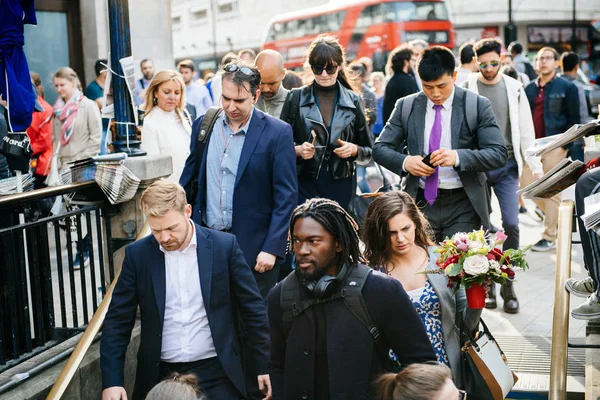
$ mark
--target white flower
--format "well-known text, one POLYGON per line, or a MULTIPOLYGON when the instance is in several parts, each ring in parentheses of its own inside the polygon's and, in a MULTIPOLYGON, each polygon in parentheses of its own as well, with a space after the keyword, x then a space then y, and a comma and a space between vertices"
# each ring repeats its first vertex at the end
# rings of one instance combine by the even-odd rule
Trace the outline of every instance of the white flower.
POLYGON ((488 272, 490 267, 489 262, 486 256, 482 255, 474 255, 466 258, 463 264, 463 269, 465 273, 474 276, 484 274, 488 272))
POLYGON ((500 272, 500 264, 495 260, 488 260, 490 270, 494 270, 500 272))
POLYGON ((478 240, 469 240, 468 245, 469 243, 469 249, 473 251, 476 251, 482 248, 483 248, 484 245, 485 244, 478 240))

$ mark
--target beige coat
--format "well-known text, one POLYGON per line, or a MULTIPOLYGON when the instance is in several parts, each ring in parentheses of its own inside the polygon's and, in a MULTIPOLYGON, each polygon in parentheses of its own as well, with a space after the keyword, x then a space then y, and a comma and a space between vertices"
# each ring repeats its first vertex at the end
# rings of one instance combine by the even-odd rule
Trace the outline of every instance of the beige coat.
MULTIPOLYGON (((81 102, 79 108, 74 124, 73 134, 68 144, 64 146, 60 146, 58 157, 58 163, 59 173, 63 173, 68 166, 66 163, 77 160, 91 157, 99 154, 102 135, 102 125, 100 111, 96 103, 85 96, 81 102)), ((58 148, 60 142, 62 122, 58 118, 54 118, 53 123, 53 133, 54 149, 58 148)))

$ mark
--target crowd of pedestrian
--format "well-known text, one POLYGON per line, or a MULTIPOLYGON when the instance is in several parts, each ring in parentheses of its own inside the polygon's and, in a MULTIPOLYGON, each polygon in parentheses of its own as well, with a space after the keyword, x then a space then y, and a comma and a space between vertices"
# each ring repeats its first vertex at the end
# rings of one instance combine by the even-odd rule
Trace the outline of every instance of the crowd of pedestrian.
MULTIPOLYGON (((145 112, 140 147, 150 155, 171 155, 172 175, 149 186, 140 202, 153 234, 127 247, 123 266, 104 325, 101 348, 104 400, 125 398, 123 362, 137 310, 141 310, 142 330, 134 398, 158 398, 259 399, 316 398, 444 399, 461 397, 460 337, 456 325, 475 332, 482 311, 467 306, 464 290, 452 292, 436 264, 435 245, 460 231, 502 229, 508 237, 505 248, 519 248, 519 214, 528 211, 515 192, 541 176, 567 156, 583 158, 579 143, 536 157, 527 152, 534 140, 558 134, 590 118, 583 90, 577 83, 578 56, 574 53, 558 54, 552 47, 542 47, 531 64, 519 43, 511 43, 506 50, 500 40, 488 39, 462 44, 456 57, 449 49, 415 40, 390 51, 384 71, 374 71, 370 59, 348 60, 336 37, 322 35, 309 45, 304 72, 286 71, 282 55, 271 49, 256 54, 250 49, 224 55, 219 70, 200 76, 192 59, 179 62, 176 70, 155 71, 150 58, 140 62, 142 77, 136 81, 135 102, 145 112), (372 192, 368 170, 377 164, 399 178, 403 190, 386 193, 373 200, 365 215, 356 215, 357 192, 372 192), (499 201, 503 227, 490 224, 492 190, 499 201), (401 373, 388 373, 400 364, 401 373)), ((107 71, 105 59, 95 65, 96 78, 85 90, 73 69, 63 66, 52 76, 58 97, 53 107, 44 101, 44 91, 37 92, 40 105, 27 132, 31 140, 36 188, 43 187, 52 167, 63 173, 71 161, 110 152, 111 135, 107 119, 101 119, 107 71)), ((570 292, 589 299, 575 312, 582 319, 599 317, 597 235, 587 232, 581 236, 590 279, 568 282, 570 292)), ((535 212, 544 222, 542 238, 531 247, 535 252, 555 249, 560 194, 537 202, 535 212)), ((584 209, 582 198, 598 189, 596 170, 586 173, 577 187, 577 210, 584 209)), ((504 312, 518 313, 520 305, 510 280, 500 288, 504 312)), ((496 287, 490 284, 486 307, 497 308, 496 287)), ((32 73, 32 85, 41 89, 40 77, 32 73)), ((10 174, 0 157, 0 175, 10 174)))

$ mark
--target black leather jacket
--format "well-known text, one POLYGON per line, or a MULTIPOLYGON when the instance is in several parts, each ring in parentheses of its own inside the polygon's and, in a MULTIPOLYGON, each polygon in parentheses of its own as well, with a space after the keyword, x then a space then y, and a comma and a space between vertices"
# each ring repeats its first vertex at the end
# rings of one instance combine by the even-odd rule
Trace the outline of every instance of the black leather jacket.
POLYGON ((314 130, 317 136, 314 143, 316 147, 314 158, 307 160, 297 157, 297 169, 299 178, 316 179, 324 165, 328 163, 335 179, 340 179, 352 177, 354 173, 355 163, 366 164, 370 163, 373 144, 373 140, 368 128, 361 99, 358 94, 344 87, 338 82, 339 97, 334 114, 331 129, 331 133, 327 131, 315 99, 312 84, 291 90, 283 107, 280 119, 292 125, 295 145, 300 145, 305 142, 312 142, 311 131, 314 130), (358 148, 357 156, 345 159, 338 158, 332 151, 339 146, 338 139, 356 144, 358 148))

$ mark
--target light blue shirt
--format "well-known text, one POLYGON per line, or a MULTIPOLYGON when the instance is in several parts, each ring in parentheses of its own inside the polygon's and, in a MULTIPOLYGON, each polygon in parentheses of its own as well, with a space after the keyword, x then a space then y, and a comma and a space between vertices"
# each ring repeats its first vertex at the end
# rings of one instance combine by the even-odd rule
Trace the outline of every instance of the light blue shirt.
POLYGON ((209 143, 207 157, 207 193, 206 210, 203 220, 207 227, 217 230, 229 230, 232 226, 233 204, 233 197, 239 162, 246 136, 253 114, 253 109, 247 122, 237 133, 233 131, 226 121, 225 112, 221 112, 214 126, 209 143))
POLYGON ((144 76, 141 78, 136 80, 135 92, 137 105, 139 106, 143 104, 145 100, 145 92, 143 96, 140 91, 145 90, 149 87, 151 80, 146 80, 144 76))
POLYGON ((213 104, 210 94, 208 90, 205 86, 199 85, 195 83, 191 83, 190 85, 186 85, 185 91, 186 95, 186 102, 194 106, 196 113, 196 117, 203 116, 206 112, 213 104))

